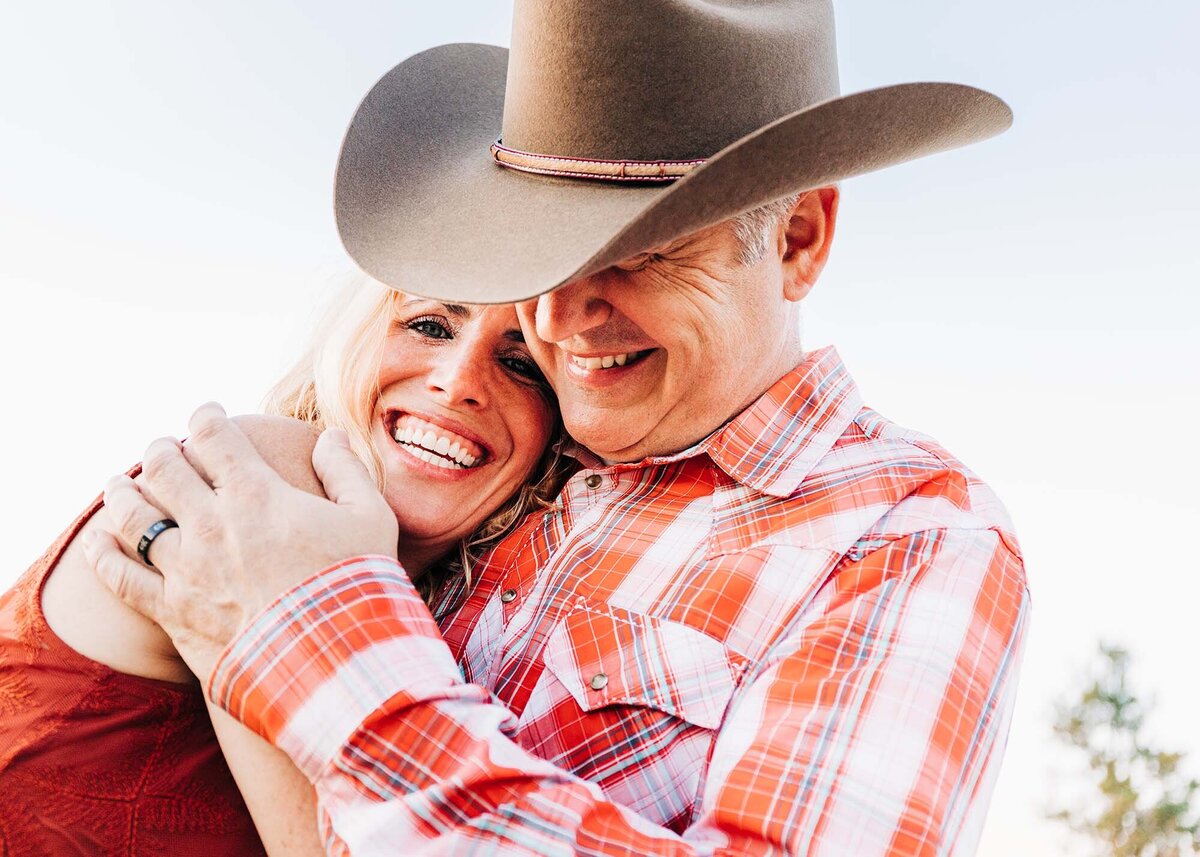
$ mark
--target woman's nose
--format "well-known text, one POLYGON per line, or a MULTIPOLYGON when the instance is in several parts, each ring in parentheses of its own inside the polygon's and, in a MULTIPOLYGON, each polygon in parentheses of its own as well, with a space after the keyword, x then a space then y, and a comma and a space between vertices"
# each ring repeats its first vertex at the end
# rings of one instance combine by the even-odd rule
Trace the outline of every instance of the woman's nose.
POLYGON ((430 390, 444 398, 446 404, 476 408, 483 408, 488 404, 489 362, 490 355, 483 346, 459 339, 452 345, 440 347, 437 358, 429 373, 428 382, 430 390))
POLYGON ((535 327, 538 337, 545 342, 560 343, 606 322, 612 314, 612 307, 604 298, 598 274, 571 282, 537 298, 535 313, 535 327))

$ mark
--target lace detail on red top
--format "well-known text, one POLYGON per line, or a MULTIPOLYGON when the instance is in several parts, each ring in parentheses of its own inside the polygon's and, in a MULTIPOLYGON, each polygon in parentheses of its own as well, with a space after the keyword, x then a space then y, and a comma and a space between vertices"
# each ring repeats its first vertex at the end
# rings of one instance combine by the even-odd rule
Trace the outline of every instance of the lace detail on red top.
POLYGON ((0 795, 0 854, 45 855, 87 854, 162 855, 185 857, 264 854, 260 840, 217 744, 198 684, 180 685, 119 673, 70 649, 47 625, 40 606, 41 588, 71 540, 102 505, 97 498, 0 600, 0 795))
POLYGON ((33 690, 28 680, 15 668, 9 664, 9 660, 6 654, 0 653, 0 714, 11 715, 33 703, 33 690))

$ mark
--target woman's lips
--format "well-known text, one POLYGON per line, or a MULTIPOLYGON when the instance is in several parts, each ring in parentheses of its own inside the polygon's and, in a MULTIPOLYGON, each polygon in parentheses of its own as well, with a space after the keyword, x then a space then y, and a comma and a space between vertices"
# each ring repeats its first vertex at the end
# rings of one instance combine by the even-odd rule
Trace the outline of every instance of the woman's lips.
POLYGON ((411 414, 394 413, 389 419, 389 433, 397 444, 402 446, 415 457, 430 464, 447 469, 462 470, 480 466, 487 459, 487 452, 480 444, 445 426, 411 414))

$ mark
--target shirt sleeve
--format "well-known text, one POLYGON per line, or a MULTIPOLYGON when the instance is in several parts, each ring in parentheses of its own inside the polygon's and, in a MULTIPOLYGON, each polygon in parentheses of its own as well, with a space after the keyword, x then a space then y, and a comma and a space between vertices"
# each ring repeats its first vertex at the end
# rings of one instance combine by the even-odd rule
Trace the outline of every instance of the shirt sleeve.
POLYGON ((211 699, 288 753, 317 787, 329 853, 366 856, 398 853, 469 853, 514 855, 867 854, 899 855, 972 853, 1007 734, 1029 599, 1019 556, 994 530, 936 530, 897 538, 840 567, 762 662, 746 675, 716 739, 697 819, 680 836, 607 799, 599 788, 524 751, 512 740, 517 720, 483 688, 464 682, 428 611, 395 561, 379 557, 356 558, 327 569, 291 591, 262 613, 223 655, 208 686, 211 699))

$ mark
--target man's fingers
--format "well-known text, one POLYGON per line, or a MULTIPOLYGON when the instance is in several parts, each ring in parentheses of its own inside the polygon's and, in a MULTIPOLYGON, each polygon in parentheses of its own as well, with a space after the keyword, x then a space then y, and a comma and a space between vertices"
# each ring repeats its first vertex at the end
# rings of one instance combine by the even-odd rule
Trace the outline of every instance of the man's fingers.
POLYGON ((210 401, 197 409, 189 421, 190 436, 186 444, 188 459, 196 470, 216 489, 232 484, 265 483, 277 477, 273 470, 267 465, 245 434, 226 414, 222 406, 210 401))
MULTIPOLYGON (((110 479, 105 489, 105 507, 112 523, 117 529, 117 535, 124 544, 130 556, 135 556, 140 542, 151 526, 158 521, 171 517, 148 501, 131 478, 123 474, 110 479)), ((179 529, 174 528, 163 531, 154 537, 146 553, 150 560, 168 558, 177 552, 179 543, 179 529)))
POLYGON ((160 625, 164 622, 164 583, 160 575, 127 557, 120 549, 114 536, 102 530, 91 530, 84 534, 82 542, 83 551, 93 571, 102 582, 130 607, 160 625))
POLYGON ((142 464, 142 474, 137 481, 145 500, 182 524, 199 514, 207 513, 214 496, 203 476, 199 474, 184 455, 179 442, 173 438, 165 438, 154 441, 147 449, 142 464))
POLYGON ((352 532, 355 552, 396 556, 397 534, 397 518, 366 469, 350 448, 345 432, 338 429, 330 429, 322 433, 314 447, 312 459, 315 472, 322 483, 327 497, 337 505, 344 535, 352 532))
POLYGON ((377 486, 362 463, 350 448, 345 432, 340 429, 327 429, 319 437, 313 450, 312 461, 314 469, 323 486, 328 498, 339 505, 362 507, 381 500, 377 486))

